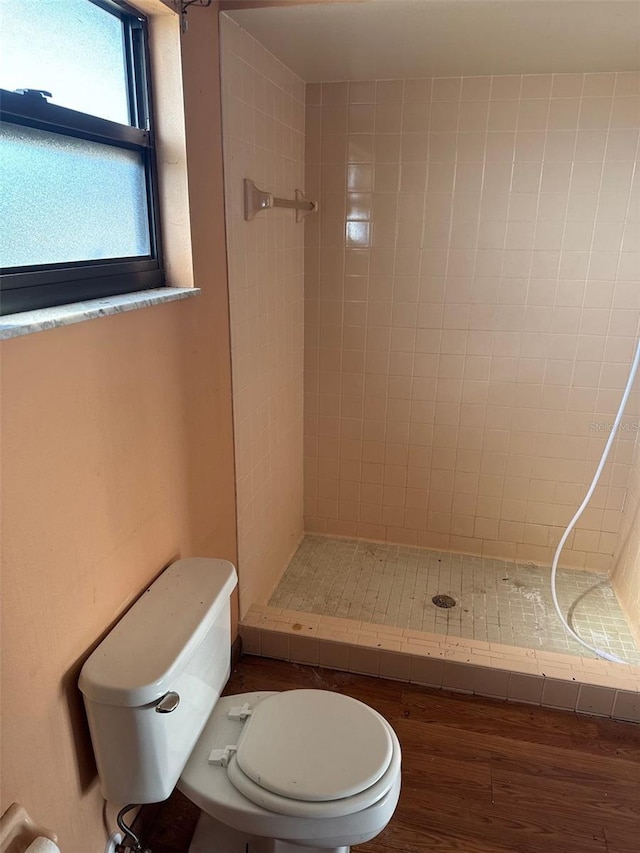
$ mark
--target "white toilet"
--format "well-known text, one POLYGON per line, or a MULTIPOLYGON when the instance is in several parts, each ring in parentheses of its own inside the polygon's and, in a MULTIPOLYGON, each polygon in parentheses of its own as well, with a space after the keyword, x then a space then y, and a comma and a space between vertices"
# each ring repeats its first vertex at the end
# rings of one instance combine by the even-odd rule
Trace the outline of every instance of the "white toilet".
POLYGON ((395 810, 400 791, 401 749, 394 730, 376 711, 349 696, 322 690, 247 693, 220 698, 230 673, 230 595, 237 581, 234 565, 220 559, 194 558, 176 561, 151 585, 85 662, 80 678, 104 799, 120 804, 161 802, 176 786, 203 810, 189 853, 302 853, 313 850, 348 853, 350 846, 368 841, 383 830, 395 810))

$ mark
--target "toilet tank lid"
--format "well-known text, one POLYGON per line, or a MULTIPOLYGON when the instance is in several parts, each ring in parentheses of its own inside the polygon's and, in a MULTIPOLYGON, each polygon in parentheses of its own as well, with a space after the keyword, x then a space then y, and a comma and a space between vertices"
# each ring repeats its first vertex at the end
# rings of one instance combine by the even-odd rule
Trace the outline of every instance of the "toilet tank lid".
POLYGON ((236 568, 226 560, 207 558, 186 558, 173 563, 156 579, 119 621, 86 661, 80 674, 79 687, 87 699, 106 704, 137 707, 153 702, 174 688, 176 679, 226 604, 237 582, 236 568))

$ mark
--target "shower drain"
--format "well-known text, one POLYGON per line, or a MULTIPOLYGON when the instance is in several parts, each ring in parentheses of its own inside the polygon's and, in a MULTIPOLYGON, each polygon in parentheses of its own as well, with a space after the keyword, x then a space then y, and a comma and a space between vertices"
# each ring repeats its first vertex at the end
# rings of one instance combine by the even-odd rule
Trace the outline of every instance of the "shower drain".
POLYGON ((454 607, 456 603, 455 599, 448 595, 444 594, 438 594, 432 597, 432 601, 437 607, 446 609, 454 607))

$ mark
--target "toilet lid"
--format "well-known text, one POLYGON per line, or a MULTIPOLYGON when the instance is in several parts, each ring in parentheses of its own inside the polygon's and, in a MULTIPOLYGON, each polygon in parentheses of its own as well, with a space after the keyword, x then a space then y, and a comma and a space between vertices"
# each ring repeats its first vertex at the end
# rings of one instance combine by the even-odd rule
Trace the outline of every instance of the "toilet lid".
POLYGON ((393 744, 388 725, 375 711, 359 701, 340 694, 322 690, 290 690, 264 698, 253 710, 240 737, 235 759, 240 770, 262 789, 283 797, 309 802, 327 802, 357 795, 376 783, 388 769, 393 753, 393 744))

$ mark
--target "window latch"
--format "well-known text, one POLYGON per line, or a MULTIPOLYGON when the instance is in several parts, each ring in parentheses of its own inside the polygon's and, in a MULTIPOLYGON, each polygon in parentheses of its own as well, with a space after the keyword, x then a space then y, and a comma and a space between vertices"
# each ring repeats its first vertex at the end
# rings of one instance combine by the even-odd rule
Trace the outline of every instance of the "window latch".
POLYGON ((17 93, 25 96, 31 98, 38 98, 42 100, 45 100, 52 97, 52 93, 45 90, 39 89, 33 89, 28 88, 24 89, 19 89, 13 90, 17 93))

